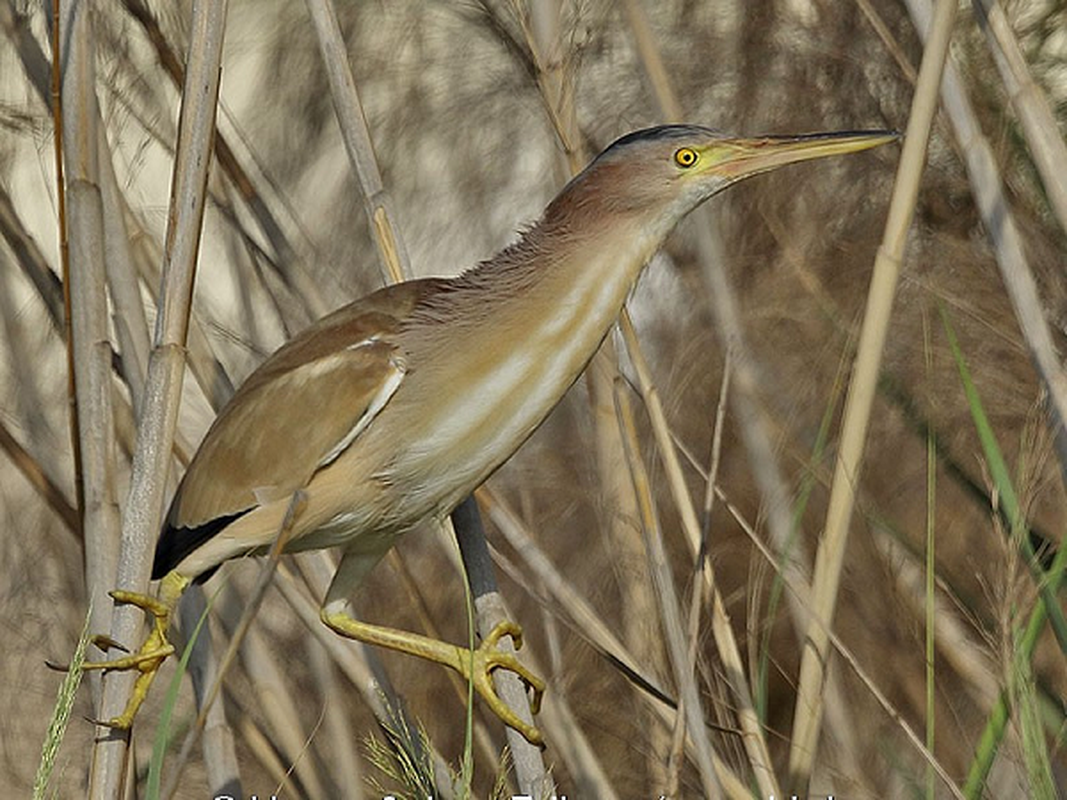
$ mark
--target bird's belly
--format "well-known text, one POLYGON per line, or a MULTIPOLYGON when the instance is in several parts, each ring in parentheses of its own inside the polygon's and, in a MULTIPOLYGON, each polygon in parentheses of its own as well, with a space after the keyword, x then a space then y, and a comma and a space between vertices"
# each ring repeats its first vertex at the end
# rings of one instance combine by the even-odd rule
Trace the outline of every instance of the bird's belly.
POLYGON ((461 369, 454 370, 463 386, 441 398, 416 397, 406 404, 398 391, 396 411, 408 415, 407 425, 412 426, 411 446, 396 457, 389 474, 410 488, 400 501, 426 513, 446 514, 509 458, 545 419, 581 373, 618 314, 633 280, 597 281, 590 277, 583 292, 572 295, 567 303, 556 303, 557 313, 530 326, 489 325, 482 341, 464 342, 455 349, 467 356, 461 369))
POLYGON ((334 547, 341 547, 366 553, 387 551, 402 531, 367 523, 366 514, 358 510, 342 510, 320 523, 312 530, 294 539, 286 549, 290 552, 297 552, 334 547))

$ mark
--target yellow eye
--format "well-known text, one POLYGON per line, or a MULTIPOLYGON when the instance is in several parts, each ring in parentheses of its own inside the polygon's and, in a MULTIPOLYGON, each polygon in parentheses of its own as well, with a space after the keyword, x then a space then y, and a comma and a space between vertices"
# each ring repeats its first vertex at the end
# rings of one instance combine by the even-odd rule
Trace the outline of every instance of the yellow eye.
POLYGON ((674 159, 677 165, 683 168, 690 168, 697 162, 699 157, 696 151, 687 147, 683 147, 676 151, 674 155, 674 159))

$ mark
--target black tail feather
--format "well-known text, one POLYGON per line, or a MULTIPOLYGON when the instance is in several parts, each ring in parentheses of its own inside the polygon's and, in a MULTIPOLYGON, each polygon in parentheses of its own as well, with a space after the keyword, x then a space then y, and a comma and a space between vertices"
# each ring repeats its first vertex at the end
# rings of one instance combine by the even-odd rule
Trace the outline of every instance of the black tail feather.
MULTIPOLYGON (((174 527, 169 521, 165 524, 157 544, 152 569, 152 579, 157 581, 179 565, 181 561, 230 524, 253 509, 249 508, 236 513, 215 518, 195 527, 174 527)), ((201 575, 193 577, 202 582, 214 572, 215 566, 201 575)))

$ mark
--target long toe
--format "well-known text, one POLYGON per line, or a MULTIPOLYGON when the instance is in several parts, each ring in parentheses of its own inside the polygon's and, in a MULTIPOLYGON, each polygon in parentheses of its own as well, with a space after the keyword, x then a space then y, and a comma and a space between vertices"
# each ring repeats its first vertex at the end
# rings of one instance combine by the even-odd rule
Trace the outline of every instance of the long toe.
POLYGON ((154 597, 145 594, 123 590, 113 590, 108 593, 117 603, 125 605, 132 605, 157 618, 165 618, 169 616, 171 609, 166 603, 154 597))
POLYGON ((174 646, 165 641, 162 645, 147 649, 143 648, 136 653, 115 659, 101 662, 86 662, 82 664, 82 670, 126 671, 136 669, 142 672, 157 670, 164 660, 174 653, 174 646))
POLYGON ((493 631, 474 652, 474 686, 493 712, 508 726, 518 731, 532 744, 540 747, 544 745, 543 737, 538 728, 522 719, 497 693, 492 681, 492 672, 503 669, 514 673, 533 694, 530 702, 532 714, 538 714, 545 687, 544 681, 525 666, 515 654, 497 649, 497 640, 505 633, 514 636, 517 631, 502 628, 506 625, 518 629, 513 623, 501 623, 493 631))

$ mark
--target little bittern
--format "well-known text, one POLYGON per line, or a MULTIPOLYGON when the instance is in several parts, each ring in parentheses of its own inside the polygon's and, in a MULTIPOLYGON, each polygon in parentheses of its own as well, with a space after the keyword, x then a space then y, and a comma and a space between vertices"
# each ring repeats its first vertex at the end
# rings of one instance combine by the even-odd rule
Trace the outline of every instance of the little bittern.
POLYGON ((494 645, 500 635, 517 633, 517 626, 500 627, 475 651, 357 621, 349 614, 349 593, 404 533, 427 518, 444 518, 534 432, 584 369, 613 324, 642 269, 680 219, 717 192, 746 177, 795 162, 863 150, 897 138, 883 130, 735 139, 696 125, 671 125, 634 132, 617 140, 562 189, 535 224, 497 255, 455 278, 416 280, 384 288, 323 318, 276 351, 243 384, 212 425, 177 489, 157 546, 152 578, 163 578, 158 600, 127 592, 113 592, 116 601, 137 604, 156 618, 151 635, 138 653, 91 667, 141 671, 125 713, 108 724, 128 728, 160 662, 174 649, 165 641, 169 617, 182 590, 229 559, 266 550, 278 535, 293 494, 300 489, 307 499, 291 525, 286 551, 340 547, 342 560, 322 606, 321 620, 338 634, 429 658, 456 669, 471 680, 501 719, 537 743, 541 734, 521 722, 494 693, 488 674, 497 667, 516 671, 539 699, 542 682, 494 645))

